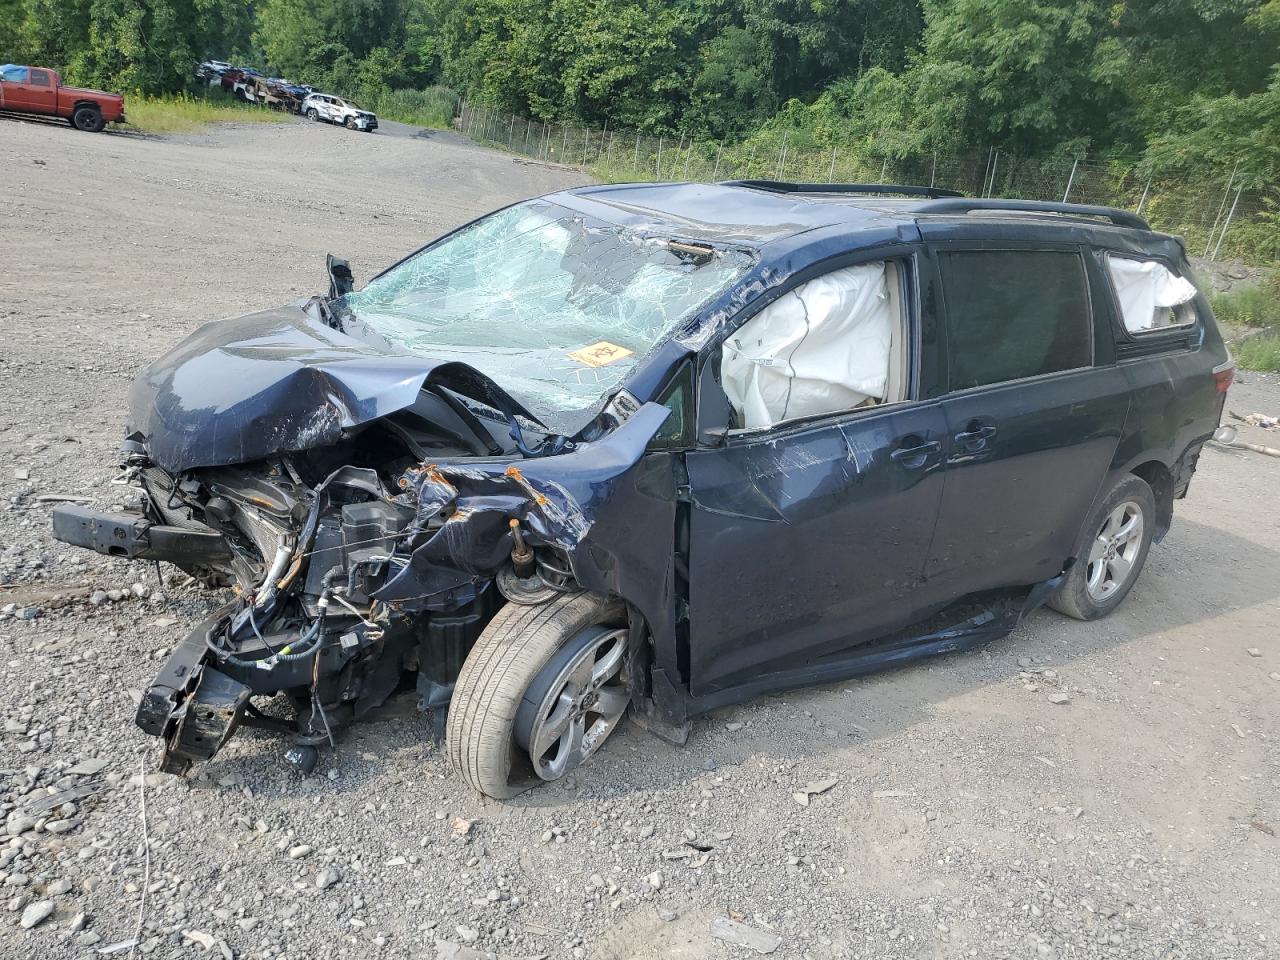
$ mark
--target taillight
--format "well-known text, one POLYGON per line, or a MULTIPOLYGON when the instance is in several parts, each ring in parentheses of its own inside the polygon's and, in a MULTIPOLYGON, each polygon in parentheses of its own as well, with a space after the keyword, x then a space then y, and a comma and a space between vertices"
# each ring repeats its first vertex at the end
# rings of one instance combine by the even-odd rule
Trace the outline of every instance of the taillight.
POLYGON ((1225 395, 1233 383, 1236 366, 1234 360, 1228 359, 1227 361, 1214 368, 1212 372, 1215 382, 1217 394, 1225 395))

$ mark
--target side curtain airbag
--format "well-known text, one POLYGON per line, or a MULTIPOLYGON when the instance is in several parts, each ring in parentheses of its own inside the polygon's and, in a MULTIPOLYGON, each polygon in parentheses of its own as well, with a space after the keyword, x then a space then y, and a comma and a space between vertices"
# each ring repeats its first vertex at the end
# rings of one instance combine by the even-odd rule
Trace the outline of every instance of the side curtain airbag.
POLYGON ((1107 256, 1108 266, 1118 297, 1126 330, 1132 333, 1142 332, 1170 324, 1169 310, 1193 299, 1197 292, 1195 286, 1188 280, 1175 274, 1160 262, 1113 256, 1107 256))
POLYGON ((884 261, 844 268, 811 280, 767 306, 725 342, 722 363, 723 388, 743 428, 765 428, 786 420, 851 409, 871 399, 881 400, 886 396, 893 322, 884 261))

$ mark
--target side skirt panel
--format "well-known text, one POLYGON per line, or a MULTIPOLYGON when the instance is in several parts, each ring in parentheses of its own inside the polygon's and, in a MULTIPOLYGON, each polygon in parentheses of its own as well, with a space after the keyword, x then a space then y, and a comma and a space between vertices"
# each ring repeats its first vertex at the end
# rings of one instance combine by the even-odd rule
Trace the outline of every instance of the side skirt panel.
POLYGON ((948 627, 914 635, 902 631, 862 645, 838 655, 763 676, 740 685, 687 699, 686 708, 689 717, 766 694, 848 679, 906 665, 926 657, 967 650, 1009 634, 1028 616, 1045 603, 1063 580, 1061 575, 1037 584, 1017 597, 991 606, 978 614, 948 627))

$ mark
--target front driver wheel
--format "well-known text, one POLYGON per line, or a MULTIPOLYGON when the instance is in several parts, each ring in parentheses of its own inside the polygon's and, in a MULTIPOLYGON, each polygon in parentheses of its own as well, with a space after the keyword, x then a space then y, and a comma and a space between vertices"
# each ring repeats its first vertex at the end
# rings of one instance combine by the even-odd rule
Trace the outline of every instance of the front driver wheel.
POLYGON ((1118 607, 1138 578, 1146 560, 1154 532, 1156 513, 1155 499, 1150 486, 1141 478, 1131 475, 1120 479, 1094 510, 1085 527, 1084 540, 1076 552, 1076 560, 1048 605, 1061 612, 1078 620, 1094 620, 1105 616, 1118 607))
POLYGON ((593 755, 625 715, 629 700, 626 671, 627 631, 622 603, 596 595, 584 593, 559 596, 539 606, 508 604, 487 625, 463 664, 449 708, 446 744, 451 765, 477 791, 498 799, 507 799, 540 782, 560 779, 593 755))

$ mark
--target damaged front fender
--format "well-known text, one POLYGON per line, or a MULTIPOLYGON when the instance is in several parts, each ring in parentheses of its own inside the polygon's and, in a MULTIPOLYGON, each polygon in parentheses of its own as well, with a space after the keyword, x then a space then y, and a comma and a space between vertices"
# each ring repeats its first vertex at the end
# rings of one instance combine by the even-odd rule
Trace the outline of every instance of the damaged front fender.
MULTIPOLYGON (((671 551, 672 532, 638 528, 634 519, 653 516, 633 501, 637 495, 653 498, 652 484, 637 483, 644 471, 637 468, 649 443, 670 414, 668 408, 649 402, 606 437, 557 456, 517 462, 473 462, 463 465, 427 464, 406 474, 401 483, 414 494, 416 514, 409 535, 426 531, 437 516, 447 519, 412 552, 407 563, 373 597, 403 611, 446 608, 473 597, 480 582, 490 580, 516 547, 509 521, 515 518, 526 528, 530 546, 552 548, 566 558, 575 581, 587 588, 617 593, 619 570, 630 558, 671 551), (632 517, 629 529, 619 531, 609 520, 622 512, 632 517), (599 520, 605 519, 604 537, 592 532, 599 520)), ((659 493, 669 503, 675 495, 669 482, 659 493)))

